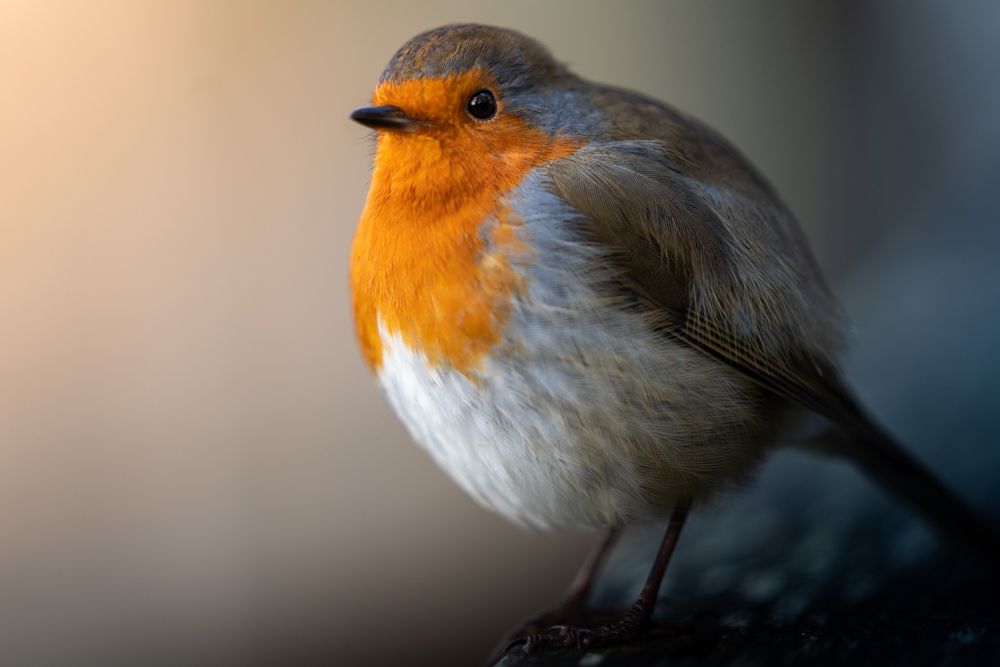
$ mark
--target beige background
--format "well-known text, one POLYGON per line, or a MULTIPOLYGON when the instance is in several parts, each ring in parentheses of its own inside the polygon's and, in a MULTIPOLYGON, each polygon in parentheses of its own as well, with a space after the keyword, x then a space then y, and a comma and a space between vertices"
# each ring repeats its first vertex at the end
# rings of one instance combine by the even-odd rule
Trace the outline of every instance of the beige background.
POLYGON ((367 187, 371 147, 367 132, 346 117, 365 103, 394 49, 419 31, 450 22, 486 22, 518 28, 538 38, 583 76, 658 96, 707 121, 735 141, 776 184, 811 235, 821 260, 835 277, 851 265, 863 246, 850 166, 856 147, 849 46, 851 17, 835 3, 499 2, 30 2, 0 2, 0 660, 6 664, 301 664, 338 657, 338 664, 475 664, 503 628, 554 599, 587 551, 590 536, 525 534, 474 505, 407 439, 361 364, 353 336, 346 283, 348 248, 367 187))

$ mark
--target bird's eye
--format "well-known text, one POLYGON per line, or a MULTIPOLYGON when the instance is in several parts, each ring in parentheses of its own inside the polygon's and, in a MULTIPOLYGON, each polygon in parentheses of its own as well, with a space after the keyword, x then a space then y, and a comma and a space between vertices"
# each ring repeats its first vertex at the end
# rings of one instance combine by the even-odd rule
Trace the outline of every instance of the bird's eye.
POLYGON ((470 97, 466 107, 469 114, 475 118, 481 120, 485 120, 490 118, 496 113, 497 107, 495 96, 489 90, 483 89, 476 92, 470 97))

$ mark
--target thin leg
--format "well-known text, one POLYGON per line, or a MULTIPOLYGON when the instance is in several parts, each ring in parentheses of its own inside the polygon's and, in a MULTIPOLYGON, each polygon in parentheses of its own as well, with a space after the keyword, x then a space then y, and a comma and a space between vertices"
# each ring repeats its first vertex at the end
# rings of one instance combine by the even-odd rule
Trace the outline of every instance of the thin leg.
POLYGON ((597 646, 624 640, 636 636, 646 628, 653 613, 664 574, 686 519, 690 504, 689 500, 674 510, 668 527, 647 580, 634 605, 617 622, 593 629, 569 627, 559 628, 560 635, 536 634, 513 641, 501 652, 500 657, 516 646, 521 645, 526 653, 540 647, 597 646))
POLYGON ((520 637, 530 636, 555 625, 571 623, 579 620, 603 559, 616 541, 620 533, 617 528, 608 527, 601 539, 590 552, 564 596, 561 603, 555 608, 531 616, 520 625, 510 629, 501 639, 484 665, 493 665, 502 658, 506 647, 514 640, 520 637))

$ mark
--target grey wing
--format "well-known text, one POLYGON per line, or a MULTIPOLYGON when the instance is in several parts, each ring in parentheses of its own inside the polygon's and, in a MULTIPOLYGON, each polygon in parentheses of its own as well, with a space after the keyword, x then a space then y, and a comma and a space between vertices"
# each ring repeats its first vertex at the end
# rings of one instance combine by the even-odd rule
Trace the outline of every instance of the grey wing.
POLYGON ((842 429, 839 436, 826 439, 822 448, 850 458, 938 526, 941 531, 995 566, 1000 566, 1000 541, 980 516, 968 508, 867 417, 843 385, 832 359, 840 339, 841 317, 795 221, 760 178, 731 154, 718 162, 726 168, 710 183, 686 175, 684 162, 673 157, 670 147, 655 141, 617 142, 586 149, 547 166, 553 192, 585 215, 585 234, 606 249, 621 283, 649 307, 663 312, 663 334, 723 363, 776 394, 824 416, 842 429))

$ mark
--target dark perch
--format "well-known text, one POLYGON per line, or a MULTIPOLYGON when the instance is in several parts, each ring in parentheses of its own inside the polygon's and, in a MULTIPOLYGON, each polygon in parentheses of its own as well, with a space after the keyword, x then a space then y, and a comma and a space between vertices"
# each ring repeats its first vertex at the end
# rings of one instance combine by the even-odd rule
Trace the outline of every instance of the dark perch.
MULTIPOLYGON (((1000 664, 1000 585, 938 567, 894 578, 866 601, 844 607, 820 598, 812 608, 795 619, 774 618, 767 607, 747 608, 721 598, 702 610, 682 616, 658 615, 648 633, 637 639, 623 644, 592 649, 541 649, 529 654, 514 652, 498 664, 504 666, 585 667, 592 664, 606 667, 680 664, 701 667, 722 667, 754 665, 848 665, 852 667, 876 667, 912 665, 984 666, 1000 664)), ((595 624, 604 619, 593 617, 595 624)))

